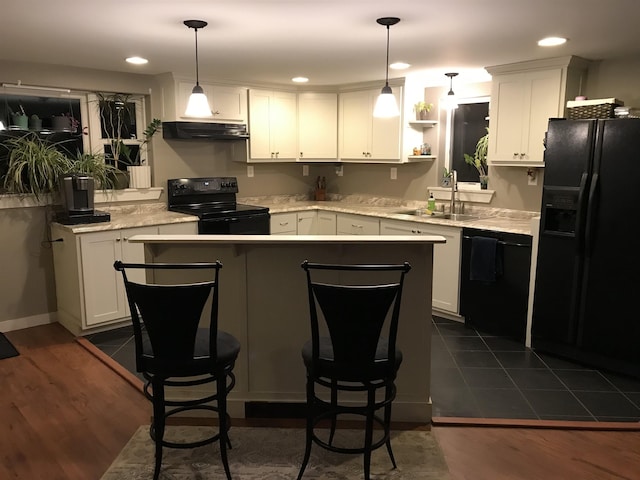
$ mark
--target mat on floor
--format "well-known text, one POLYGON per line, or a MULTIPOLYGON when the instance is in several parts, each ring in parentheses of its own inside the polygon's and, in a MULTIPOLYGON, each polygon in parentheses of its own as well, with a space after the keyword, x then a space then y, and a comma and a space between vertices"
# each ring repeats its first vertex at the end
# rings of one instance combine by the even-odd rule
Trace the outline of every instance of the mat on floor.
MULTIPOLYGON (((236 480, 279 480, 296 479, 304 453, 304 430, 295 428, 261 428, 231 427, 230 438, 233 449, 228 451, 231 475, 236 480)), ((385 447, 375 450, 372 455, 371 468, 372 478, 400 480, 442 480, 449 479, 448 469, 441 450, 432 433, 428 431, 393 431, 391 442, 398 468, 393 469, 385 447)), ((219 455, 219 446, 215 444, 184 450, 165 448, 160 479, 204 480, 225 478, 219 455)), ((142 426, 136 432, 101 479, 110 480, 148 479, 152 477, 154 453, 153 443, 149 436, 149 426, 142 426)), ((362 455, 348 455, 329 452, 314 444, 311 457, 304 475, 304 480, 322 479, 359 480, 363 477, 362 455)), ((209 431, 210 427, 190 426, 169 426, 165 437, 180 441, 201 438, 209 431)), ((336 437, 348 442, 359 439, 360 430, 337 430, 336 437)))
POLYGON ((0 359, 3 359, 18 356, 19 353, 10 341, 9 341, 4 334, 0 333, 0 359))

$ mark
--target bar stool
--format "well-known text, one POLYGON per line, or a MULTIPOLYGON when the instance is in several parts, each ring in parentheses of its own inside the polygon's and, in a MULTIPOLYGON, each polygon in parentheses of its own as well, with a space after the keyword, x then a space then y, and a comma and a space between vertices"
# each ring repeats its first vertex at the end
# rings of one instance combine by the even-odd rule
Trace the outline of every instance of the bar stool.
POLYGON ((338 265, 311 263, 304 261, 301 266, 306 271, 311 328, 311 339, 303 345, 302 354, 307 374, 306 398, 307 408, 305 454, 297 480, 302 478, 310 457, 312 442, 333 452, 357 454, 364 454, 364 479, 370 480, 371 452, 385 444, 394 469, 396 465, 391 446, 390 437, 391 406, 396 394, 395 378, 402 359, 402 352, 395 347, 404 277, 411 268, 407 262, 402 265, 338 265), (365 432, 363 445, 346 447, 333 444, 338 416, 354 415, 365 418, 365 432), (319 438, 315 430, 320 420, 330 420, 330 431, 328 441, 319 438), (373 440, 374 424, 382 426, 381 438, 373 440), (320 394, 316 393, 316 385, 321 387, 320 394), (379 278, 380 282, 372 283, 372 278, 379 278), (311 278, 315 277, 322 278, 323 282, 311 278))
POLYGON ((142 373, 146 381, 143 393, 153 404, 153 418, 149 433, 155 444, 155 459, 154 480, 159 478, 162 460, 162 448, 193 448, 219 441, 222 461, 227 479, 231 480, 226 449, 231 447, 228 435, 230 419, 227 413, 227 395, 235 385, 233 370, 240 348, 238 340, 228 333, 218 330, 218 280, 222 263, 179 263, 133 264, 116 261, 113 268, 122 272, 133 324, 137 371, 142 373), (217 412, 219 427, 217 433, 207 438, 188 443, 176 443, 164 439, 166 419, 172 415, 191 410, 205 410, 217 412), (206 384, 216 384, 215 393, 206 393, 202 398, 173 400, 165 398, 165 387, 191 387, 206 384), (163 275, 160 270, 183 271, 179 273, 166 274, 165 277, 188 275, 184 271, 199 270, 210 270, 206 275, 207 280, 187 283, 161 282, 155 280, 163 275), (147 279, 146 283, 132 282, 127 275, 127 271, 143 269, 147 279), (209 301, 209 325, 205 328, 198 327, 202 318, 207 319, 206 306, 209 301))

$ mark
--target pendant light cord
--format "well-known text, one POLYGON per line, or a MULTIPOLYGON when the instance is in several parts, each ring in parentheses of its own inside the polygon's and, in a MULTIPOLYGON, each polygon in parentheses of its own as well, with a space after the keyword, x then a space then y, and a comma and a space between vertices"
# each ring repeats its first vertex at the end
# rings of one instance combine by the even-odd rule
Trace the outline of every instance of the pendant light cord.
POLYGON ((385 69, 386 73, 385 82, 385 86, 388 86, 388 79, 389 59, 389 46, 390 30, 390 26, 388 25, 386 26, 387 32, 387 38, 386 59, 386 64, 385 69))
POLYGON ((195 50, 196 70, 196 85, 199 86, 199 70, 198 49, 198 36, 197 34, 198 28, 194 28, 195 34, 195 50))

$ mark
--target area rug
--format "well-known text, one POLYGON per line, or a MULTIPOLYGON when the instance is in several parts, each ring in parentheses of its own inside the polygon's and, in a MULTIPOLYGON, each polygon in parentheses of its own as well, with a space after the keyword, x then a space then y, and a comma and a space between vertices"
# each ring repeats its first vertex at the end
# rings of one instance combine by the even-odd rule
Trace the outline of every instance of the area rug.
MULTIPOLYGON (((304 455, 304 430, 296 428, 259 428, 233 427, 230 431, 232 450, 228 451, 230 469, 233 480, 292 480, 296 478, 304 455)), ((377 480, 385 479, 400 480, 449 480, 448 469, 440 448, 432 434, 427 431, 398 431, 392 433, 392 445, 398 469, 393 469, 385 447, 375 450, 372 455, 371 478, 377 480)), ((226 478, 220 460, 218 443, 193 449, 164 449, 160 480, 208 480, 226 478)), ((101 480, 145 480, 153 478, 154 443, 149 437, 148 426, 142 426, 137 431, 104 475, 101 480)), ((329 452, 314 444, 309 462, 303 480, 361 480, 363 476, 362 455, 351 455, 329 452)), ((166 439, 183 440, 202 438, 211 430, 207 427, 193 426, 168 426, 166 439)), ((363 434, 356 430, 337 430, 335 443, 339 442, 344 446, 353 445, 363 434)))
POLYGON ((15 348, 12 343, 8 340, 4 334, 0 333, 0 359, 3 359, 18 356, 19 352, 15 348))

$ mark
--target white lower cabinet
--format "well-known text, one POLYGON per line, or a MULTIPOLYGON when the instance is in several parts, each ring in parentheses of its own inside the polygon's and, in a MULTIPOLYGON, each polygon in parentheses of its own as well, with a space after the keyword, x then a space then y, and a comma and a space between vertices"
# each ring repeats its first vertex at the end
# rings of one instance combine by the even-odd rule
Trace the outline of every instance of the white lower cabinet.
POLYGON ((380 235, 380 220, 376 218, 360 215, 338 213, 337 216, 337 224, 336 229, 338 235, 380 235))
POLYGON ((432 294, 432 308, 455 314, 459 313, 460 262, 461 254, 461 228, 413 222, 398 221, 382 219, 380 223, 380 235, 439 235, 446 238, 446 243, 434 245, 433 285, 432 294))
MULTIPOLYGON (((144 245, 140 243, 130 243, 129 238, 134 235, 158 234, 161 229, 157 226, 141 227, 76 234, 53 223, 52 228, 53 251, 58 312, 58 321, 74 334, 79 335, 91 330, 105 329, 108 325, 117 323, 130 317, 121 274, 114 269, 113 265, 116 260, 133 263, 144 263, 144 245)), ((162 226, 163 233, 178 233, 185 234, 197 232, 196 221, 174 226, 162 226)), ((144 272, 130 272, 129 277, 133 280, 144 280, 144 272)))
POLYGON ((317 234, 317 211, 306 211, 304 212, 297 212, 297 235, 313 235, 317 234))
POLYGON ((317 215, 317 235, 336 235, 337 231, 337 213, 319 211, 317 215))
POLYGON ((270 221, 270 233, 273 235, 297 235, 297 215, 294 211, 293 213, 281 213, 271 214, 270 221))
POLYGON ((270 225, 270 233, 276 235, 315 235, 317 230, 317 211, 306 211, 304 212, 292 212, 271 214, 270 225))

